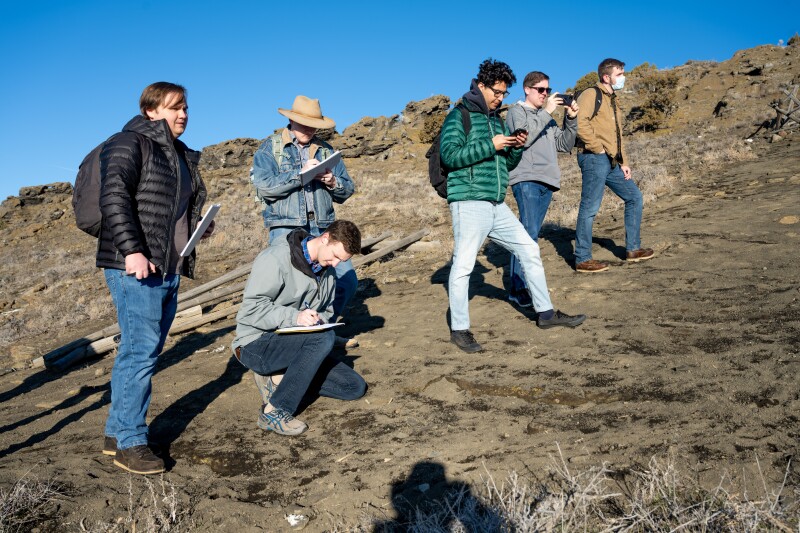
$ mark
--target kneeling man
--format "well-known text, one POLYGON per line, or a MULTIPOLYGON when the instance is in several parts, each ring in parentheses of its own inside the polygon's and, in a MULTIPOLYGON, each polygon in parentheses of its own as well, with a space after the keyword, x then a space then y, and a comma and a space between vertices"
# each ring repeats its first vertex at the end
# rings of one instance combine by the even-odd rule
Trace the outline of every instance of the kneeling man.
POLYGON ((237 316, 236 336, 232 346, 235 356, 246 367, 253 370, 255 380, 262 397, 262 407, 258 421, 259 428, 285 435, 299 435, 307 429, 307 425, 294 417, 306 393, 310 392, 337 399, 354 400, 363 396, 366 390, 365 380, 348 366, 329 357, 335 338, 333 328, 307 333, 277 334, 275 329, 294 326, 311 326, 328 322, 333 314, 336 280, 335 267, 361 250, 361 234, 355 224, 345 220, 336 220, 319 237, 312 237, 304 229, 296 229, 272 243, 256 259, 244 291, 243 301, 237 316), (312 383, 319 385, 309 392, 312 383))

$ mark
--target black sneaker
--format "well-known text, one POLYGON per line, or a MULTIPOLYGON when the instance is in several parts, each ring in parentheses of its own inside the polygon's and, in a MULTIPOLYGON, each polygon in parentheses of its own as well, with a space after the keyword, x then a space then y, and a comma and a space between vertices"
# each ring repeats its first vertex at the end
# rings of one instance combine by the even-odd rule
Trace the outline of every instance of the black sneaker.
POLYGON ((509 292, 508 297, 509 302, 518 306, 522 308, 529 308, 533 306, 533 303, 530 295, 527 290, 516 292, 509 292))
POLYGON ((483 349, 481 345, 476 341, 470 330, 455 330, 451 332, 450 341, 458 346, 463 352, 472 353, 481 352, 483 349))
POLYGON ((117 441, 115 437, 104 436, 104 442, 102 452, 104 455, 115 456, 118 450, 117 447, 117 441))
POLYGON ((156 474, 164 472, 165 468, 163 460, 153 454, 149 447, 145 445, 141 445, 121 450, 117 450, 114 461, 115 465, 131 473, 147 475, 152 474, 156 474))
POLYGON ((583 323, 586 319, 586 315, 581 314, 573 316, 568 315, 557 310, 550 319, 537 318, 537 326, 542 329, 546 329, 561 326, 573 328, 583 323))

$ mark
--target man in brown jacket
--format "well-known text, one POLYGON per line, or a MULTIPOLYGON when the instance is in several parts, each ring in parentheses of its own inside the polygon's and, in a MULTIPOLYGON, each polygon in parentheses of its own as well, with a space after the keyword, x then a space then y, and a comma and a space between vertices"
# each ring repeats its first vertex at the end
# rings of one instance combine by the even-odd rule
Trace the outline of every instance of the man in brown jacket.
POLYGON ((626 258, 628 262, 637 262, 653 258, 653 249, 641 248, 640 229, 643 207, 642 195, 632 176, 622 141, 622 116, 615 92, 624 88, 624 63, 616 59, 609 58, 602 61, 598 67, 598 85, 582 92, 578 99, 578 161, 582 174, 582 190, 576 229, 575 260, 576 271, 586 273, 602 272, 609 269, 608 263, 592 259, 592 228, 595 217, 600 207, 606 185, 625 202, 624 221, 626 240, 626 258))

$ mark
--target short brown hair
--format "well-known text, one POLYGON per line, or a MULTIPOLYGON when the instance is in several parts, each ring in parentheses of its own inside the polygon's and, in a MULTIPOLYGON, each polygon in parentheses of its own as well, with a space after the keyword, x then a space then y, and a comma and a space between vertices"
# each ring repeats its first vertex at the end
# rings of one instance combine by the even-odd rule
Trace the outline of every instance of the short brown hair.
POLYGON ((167 97, 171 94, 179 94, 179 99, 175 104, 184 103, 186 99, 186 89, 180 85, 168 82, 155 82, 144 89, 141 95, 139 104, 141 113, 147 119, 147 110, 154 110, 166 103, 167 97))
POLYGON ((541 81, 545 80, 549 80, 549 76, 539 71, 532 71, 526 75, 524 79, 523 86, 530 88, 541 81))
POLYGON ((619 60, 612 58, 605 59, 599 64, 597 72, 600 83, 603 83, 603 76, 612 74, 614 68, 624 69, 625 63, 619 60))
POLYGON ((325 233, 329 234, 330 240, 342 243, 346 252, 351 255, 355 255, 361 253, 361 234, 359 229, 353 222, 346 220, 336 220, 331 225, 326 228, 325 233))

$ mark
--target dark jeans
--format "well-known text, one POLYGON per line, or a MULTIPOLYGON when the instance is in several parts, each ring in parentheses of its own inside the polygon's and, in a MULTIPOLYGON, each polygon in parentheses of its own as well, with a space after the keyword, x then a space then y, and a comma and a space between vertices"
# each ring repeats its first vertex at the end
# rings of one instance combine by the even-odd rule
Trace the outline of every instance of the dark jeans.
POLYGON ((246 367, 261 375, 285 374, 269 402, 274 406, 295 414, 305 395, 309 392, 336 399, 354 400, 362 397, 366 391, 366 383, 362 377, 347 365, 329 357, 335 338, 333 329, 317 333, 278 334, 267 332, 254 341, 240 348, 240 362, 246 367))
MULTIPOLYGON (((526 181, 513 184, 512 189, 518 207, 520 221, 525 229, 536 243, 552 198, 553 190, 540 182, 530 181, 526 181)), ((527 287, 519 260, 512 253, 510 264, 510 293, 515 294, 525 291, 527 287)))

